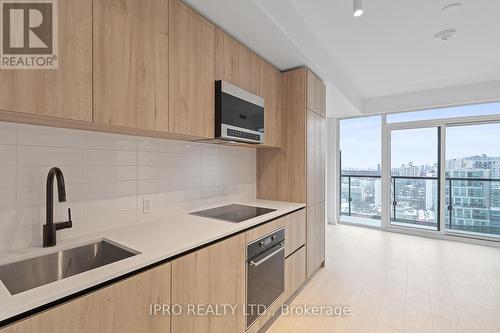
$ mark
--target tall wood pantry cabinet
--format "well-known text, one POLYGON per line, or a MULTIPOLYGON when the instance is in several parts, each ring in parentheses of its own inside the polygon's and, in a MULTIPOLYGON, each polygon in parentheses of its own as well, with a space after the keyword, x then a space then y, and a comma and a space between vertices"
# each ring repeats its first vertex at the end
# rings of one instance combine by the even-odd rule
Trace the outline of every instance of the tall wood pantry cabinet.
POLYGON ((257 150, 258 197, 262 199, 301 202, 306 204, 307 219, 306 240, 306 254, 307 276, 311 276, 325 261, 325 183, 326 143, 326 88, 320 79, 307 68, 299 68, 282 74, 282 119, 281 150, 257 150))

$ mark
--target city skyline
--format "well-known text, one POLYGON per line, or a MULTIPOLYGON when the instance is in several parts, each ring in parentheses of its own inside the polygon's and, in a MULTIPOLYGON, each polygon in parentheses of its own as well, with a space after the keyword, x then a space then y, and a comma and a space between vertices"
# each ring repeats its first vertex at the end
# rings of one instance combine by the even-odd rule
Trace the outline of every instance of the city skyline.
MULTIPOLYGON (((342 163, 344 168, 375 170, 381 162, 381 116, 369 116, 368 117, 347 119, 340 122, 340 144, 342 163)), ((500 130, 500 123, 447 127, 446 136, 446 159, 458 158, 470 155, 477 155, 500 156, 500 130)), ((419 131, 413 130, 409 136, 409 130, 393 132, 392 146, 393 150, 391 161, 392 166, 400 166, 411 161, 415 164, 433 164, 437 159, 437 130, 433 128, 424 128, 419 131)), ((475 115, 500 114, 500 103, 483 104, 394 114, 387 116, 389 121, 408 121, 426 119, 435 119, 451 117, 461 117, 475 115)))

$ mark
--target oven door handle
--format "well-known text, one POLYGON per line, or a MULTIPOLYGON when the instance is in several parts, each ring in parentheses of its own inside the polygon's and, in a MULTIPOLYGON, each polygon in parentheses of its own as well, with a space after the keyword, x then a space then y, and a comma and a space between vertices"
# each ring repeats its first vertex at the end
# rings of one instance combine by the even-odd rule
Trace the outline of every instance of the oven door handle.
POLYGON ((260 265, 269 259, 285 249, 284 242, 282 242, 278 244, 278 249, 274 251, 260 260, 258 261, 254 261, 252 260, 248 263, 252 266, 256 267, 260 265))

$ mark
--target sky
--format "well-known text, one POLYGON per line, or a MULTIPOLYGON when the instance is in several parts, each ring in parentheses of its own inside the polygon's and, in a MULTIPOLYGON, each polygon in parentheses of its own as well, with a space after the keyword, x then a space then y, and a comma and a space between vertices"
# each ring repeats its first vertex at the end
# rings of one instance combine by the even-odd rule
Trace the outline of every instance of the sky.
MULTIPOLYGON (((381 142, 380 115, 367 117, 341 120, 340 125, 340 143, 342 154, 342 168, 375 169, 380 162, 381 142)), ((485 154, 489 156, 500 156, 500 123, 488 124, 448 127, 446 133, 446 159, 485 154)), ((398 131, 393 131, 391 141, 392 151, 391 162, 393 168, 412 161, 414 165, 432 164, 437 161, 437 129, 432 128, 398 131)), ((500 102, 483 104, 392 114, 387 116, 387 122, 434 119, 480 115, 500 114, 500 102)))

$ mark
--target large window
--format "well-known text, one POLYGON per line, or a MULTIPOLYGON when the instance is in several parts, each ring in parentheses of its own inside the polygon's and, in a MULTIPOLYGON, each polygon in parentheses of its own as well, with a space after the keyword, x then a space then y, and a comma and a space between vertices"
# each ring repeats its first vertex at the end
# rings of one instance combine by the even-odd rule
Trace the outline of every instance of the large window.
POLYGON ((414 227, 433 230, 438 230, 439 214, 439 132, 439 128, 433 127, 431 128, 420 128, 396 130, 391 132, 391 199, 392 203, 391 216, 391 225, 414 227))
POLYGON ((500 101, 495 103, 490 103, 470 105, 435 109, 419 111, 387 114, 387 123, 429 120, 463 117, 493 115, 500 114, 500 101))
POLYGON ((446 191, 447 197, 446 226, 447 230, 490 235, 500 235, 500 123, 484 124, 447 127, 446 160, 446 191))
POLYGON ((340 125, 341 173, 341 220, 348 222, 360 223, 379 226, 381 217, 381 116, 374 116, 353 119, 341 120, 340 125))
POLYGON ((422 230, 418 232, 439 232, 443 234, 458 233, 472 237, 500 237, 500 102, 463 106, 340 120, 340 158, 341 162, 340 187, 340 221, 368 224, 386 228, 401 227, 422 230))

